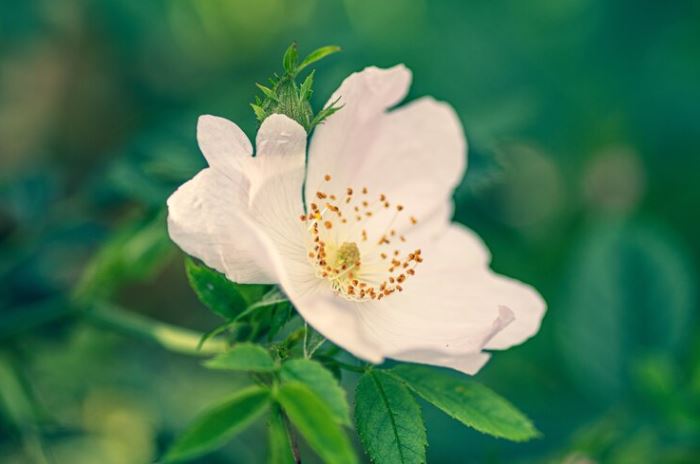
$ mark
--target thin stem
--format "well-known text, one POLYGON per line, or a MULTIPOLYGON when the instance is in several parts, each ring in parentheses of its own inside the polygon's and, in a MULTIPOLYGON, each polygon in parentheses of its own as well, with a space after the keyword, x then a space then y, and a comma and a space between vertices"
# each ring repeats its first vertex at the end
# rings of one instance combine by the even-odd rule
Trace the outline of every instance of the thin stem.
POLYGON ((326 338, 322 338, 314 347, 309 350, 308 354, 308 358, 309 358, 313 357, 314 353, 328 340, 326 338))
POLYGON ((97 303, 83 311, 86 318, 94 323, 154 342, 171 351, 191 355, 206 356, 223 352, 227 349, 226 341, 216 338, 210 338, 198 349, 202 334, 198 332, 157 321, 124 309, 116 305, 108 303, 97 303))
POLYGON ((309 359, 309 355, 307 350, 308 332, 308 325, 305 320, 304 324, 303 333, 303 355, 305 359, 309 359))

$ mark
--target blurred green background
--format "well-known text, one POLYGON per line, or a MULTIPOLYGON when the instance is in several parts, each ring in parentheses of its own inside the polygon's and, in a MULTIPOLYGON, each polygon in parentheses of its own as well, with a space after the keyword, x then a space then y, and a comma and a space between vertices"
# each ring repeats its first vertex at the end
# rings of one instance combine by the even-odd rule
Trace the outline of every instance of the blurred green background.
MULTIPOLYGON (((470 170, 456 194, 456 219, 477 230, 494 252, 493 268, 537 286, 550 307, 539 335, 523 346, 496 355, 477 378, 515 403, 535 421, 544 438, 521 445, 478 435, 423 403, 428 429, 428 462, 700 463, 700 329, 697 316, 700 219, 700 5, 697 1, 511 0, 483 1, 159 0, 41 0, 18 2, 1 0, 0 5, 0 460, 4 463, 152 463, 171 440, 202 408, 247 380, 203 370, 197 360, 94 324, 64 304, 91 261, 86 285, 135 312, 195 330, 210 330, 217 322, 188 289, 180 253, 165 236, 161 212, 167 195, 204 165, 193 135, 198 114, 207 113, 233 118, 252 137, 257 125, 249 104, 259 83, 280 69, 283 50, 296 39, 303 54, 325 44, 341 44, 343 51, 318 65, 315 104, 319 108, 345 76, 368 65, 388 66, 403 62, 415 72, 410 98, 428 94, 449 101, 461 116, 470 144, 470 170)), ((262 463, 265 449, 261 424, 200 463, 262 463)))

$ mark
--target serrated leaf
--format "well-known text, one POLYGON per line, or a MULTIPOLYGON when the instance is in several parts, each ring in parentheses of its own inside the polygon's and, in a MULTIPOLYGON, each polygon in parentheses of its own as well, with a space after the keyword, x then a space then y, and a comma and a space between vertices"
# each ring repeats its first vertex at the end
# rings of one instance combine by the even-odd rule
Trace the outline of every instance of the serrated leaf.
POLYGON ((342 49, 338 46, 325 46, 315 50, 305 57, 297 67, 296 70, 298 72, 310 65, 324 58, 329 55, 337 52, 342 49))
POLYGON ((272 408, 268 424, 268 464, 294 464, 294 459, 291 446, 291 442, 284 420, 281 409, 277 406, 272 408))
POLYGON ((345 391, 338 383, 332 373, 325 368, 318 362, 306 359, 294 359, 284 363, 280 371, 280 375, 283 382, 297 381, 304 384, 321 398, 331 410, 336 420, 343 425, 350 425, 349 408, 346 397, 345 391))
POLYGON ((276 369, 276 365, 270 354, 262 346, 251 343, 240 343, 233 347, 230 351, 221 354, 205 362, 204 365, 209 368, 214 369, 256 372, 271 372, 276 369))
POLYGON ((227 277, 220 273, 203 265, 188 257, 185 261, 185 267, 189 283, 199 299, 205 306, 218 315, 227 319, 231 319, 240 313, 247 307, 247 303, 237 287, 237 284, 230 281, 227 277))
POLYGON ((270 403, 270 391, 264 388, 255 386, 240 391, 225 401, 215 406, 200 416, 180 437, 169 450, 164 458, 164 462, 171 462, 185 460, 205 453, 221 446, 263 414, 270 403))
POLYGON ((470 378, 463 375, 457 376, 446 370, 427 366, 405 364, 392 369, 388 372, 405 382, 408 387, 420 396, 460 422, 481 432, 514 441, 525 441, 537 437, 539 433, 530 420, 506 400, 491 390, 470 378))
POLYGON ((427 438, 420 408, 411 393, 402 382, 380 370, 374 369, 363 375, 357 385, 355 401, 355 420, 359 436, 371 460, 378 464, 390 463, 411 464, 420 464, 426 462, 425 448, 427 444, 427 438))
POLYGON ((295 74, 296 63, 298 59, 298 51, 296 43, 292 43, 287 49, 283 57, 283 69, 289 74, 295 74))
POLYGON ((291 421, 309 445, 321 458, 325 462, 337 464, 356 463, 357 459, 349 440, 342 428, 335 420, 333 413, 323 400, 304 384, 297 382, 287 382, 280 386, 276 398, 291 421))

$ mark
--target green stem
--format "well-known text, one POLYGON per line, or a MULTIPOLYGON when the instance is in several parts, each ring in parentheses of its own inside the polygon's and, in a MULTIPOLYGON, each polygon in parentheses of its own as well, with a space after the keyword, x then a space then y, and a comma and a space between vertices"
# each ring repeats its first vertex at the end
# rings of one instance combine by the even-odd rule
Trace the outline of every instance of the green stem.
POLYGON ((226 342, 220 339, 210 338, 199 349, 198 347, 202 334, 198 332, 153 320, 144 316, 125 310, 113 304, 107 303, 95 303, 83 312, 88 320, 100 325, 147 340, 157 343, 167 350, 184 354, 206 356, 223 352, 228 348, 226 342))

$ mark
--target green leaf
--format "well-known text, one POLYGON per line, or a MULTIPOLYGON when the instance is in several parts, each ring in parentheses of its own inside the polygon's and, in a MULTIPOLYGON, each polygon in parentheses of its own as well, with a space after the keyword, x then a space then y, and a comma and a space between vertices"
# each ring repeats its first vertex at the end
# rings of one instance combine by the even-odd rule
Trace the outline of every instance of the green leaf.
POLYGON ((236 287, 238 285, 232 282, 222 274, 199 263, 192 259, 187 257, 185 261, 185 266, 188 279, 190 284, 200 301, 208 308, 219 316, 229 319, 234 317, 246 308, 247 303, 236 287))
POLYGON ((272 100, 277 100, 277 97, 274 91, 268 87, 258 83, 256 83, 256 85, 263 93, 266 97, 272 100))
POLYGON ((288 382, 281 385, 277 393, 277 400, 289 418, 312 449, 320 456, 323 461, 335 464, 356 463, 357 460, 349 440, 342 428, 336 421, 332 411, 320 397, 305 385, 297 382, 288 382))
POLYGON ((240 391, 225 401, 213 407, 198 418, 182 435, 169 450, 164 458, 165 462, 170 462, 188 459, 203 454, 221 446, 263 414, 270 403, 270 390, 255 386, 240 391))
POLYGON ((249 343, 240 343, 235 346, 229 351, 213 358, 205 362, 204 365, 209 368, 214 369, 257 372, 271 372, 275 370, 276 366, 274 361, 268 352, 262 346, 249 343))
POLYGON ((342 109, 343 105, 336 106, 340 99, 340 97, 317 113, 314 117, 311 124, 314 126, 319 124, 339 110, 342 109))
POLYGON ((360 438, 372 461, 378 463, 420 464, 426 462, 425 450, 427 439, 420 408, 412 395, 402 382, 380 370, 374 369, 363 375, 357 385, 355 403, 355 420, 360 438))
POLYGON ((298 58, 298 51, 296 43, 292 43, 287 49, 283 57, 283 67, 286 72, 291 75, 295 74, 296 69, 296 65, 298 58))
POLYGON ((457 376, 446 370, 425 366, 405 364, 387 371, 405 382, 407 386, 420 396, 460 422, 481 432, 514 441, 526 441, 540 435, 531 421, 506 400, 486 387, 463 375, 457 376))
POLYGON ((338 46, 325 46, 315 50, 305 57, 301 62, 296 68, 297 73, 302 70, 306 67, 324 58, 329 55, 340 51, 342 49, 338 46))
POLYGON ((254 112, 258 121, 261 122, 267 117, 267 113, 266 112, 260 105, 256 104, 250 104, 250 105, 254 112))
POLYGON ((144 220, 140 220, 126 226, 107 242, 88 264, 76 288, 74 295, 78 300, 91 300, 95 298, 106 298, 123 284, 130 281, 145 280, 154 276, 157 271, 164 265, 174 248, 167 234, 165 220, 165 211, 160 211, 156 216, 144 220))
POLYGON ((268 421, 268 464, 294 464, 294 459, 291 446, 290 437, 285 424, 283 414, 279 406, 273 406, 270 417, 268 421))
POLYGON ((338 422, 344 425, 350 425, 349 410, 345 391, 339 384, 331 372, 326 369, 318 362, 306 359, 294 359, 284 363, 280 373, 283 382, 297 381, 304 384, 322 399, 330 409, 338 422))
POLYGON ((314 70, 305 78, 301 86, 300 85, 299 96, 300 100, 309 100, 312 94, 312 89, 314 80, 315 70, 314 70))
POLYGON ((20 429, 27 428, 36 423, 38 419, 35 406, 31 395, 26 384, 21 377, 16 364, 12 358, 4 352, 0 351, 0 417, 4 416, 13 425, 20 429))
POLYGON ((671 231, 646 221, 620 222, 606 220, 590 226, 575 249, 562 288, 563 295, 557 307, 561 308, 557 337, 571 376, 578 388, 603 402, 614 402, 627 395, 636 386, 632 374, 639 357, 657 353, 680 354, 686 351, 694 312, 697 308, 696 275, 689 251, 671 231))

